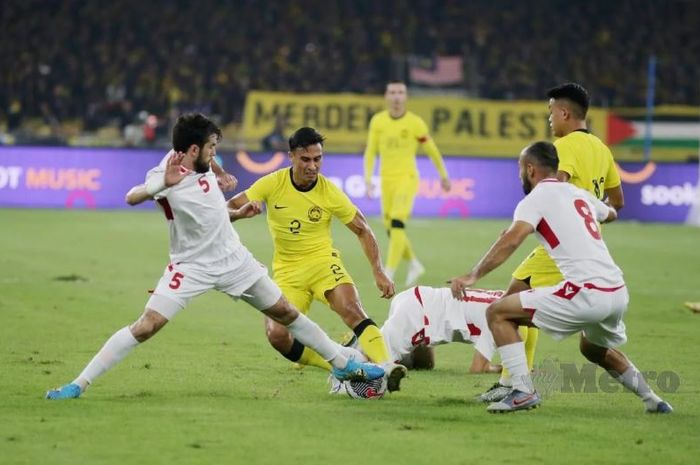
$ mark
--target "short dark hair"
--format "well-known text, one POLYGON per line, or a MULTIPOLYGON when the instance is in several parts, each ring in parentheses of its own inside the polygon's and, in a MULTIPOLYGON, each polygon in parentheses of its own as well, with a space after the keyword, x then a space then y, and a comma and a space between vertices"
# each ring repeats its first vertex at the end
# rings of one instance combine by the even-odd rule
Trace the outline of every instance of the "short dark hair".
POLYGON ((178 152, 186 152, 190 146, 194 144, 201 148, 208 142, 211 135, 216 135, 218 140, 222 137, 221 130, 216 124, 201 113, 187 113, 179 116, 174 126, 172 134, 172 145, 174 150, 178 152))
POLYGON ((567 99, 579 107, 575 115, 579 119, 585 119, 590 103, 589 95, 586 89, 578 83, 568 82, 552 88, 547 91, 547 97, 557 100, 558 99, 567 99))
POLYGON ((310 127, 302 127, 295 131, 289 139, 289 150, 293 151, 299 148, 305 148, 318 143, 322 145, 326 138, 315 129, 310 127))
POLYGON ((549 169, 555 173, 558 169, 559 160, 557 150, 553 143, 546 141, 538 141, 528 146, 525 150, 525 155, 536 164, 549 169))
POLYGON ((388 88, 389 85, 394 84, 400 84, 406 86, 407 86, 405 82, 402 80, 396 79, 392 79, 387 82, 386 87, 388 88))

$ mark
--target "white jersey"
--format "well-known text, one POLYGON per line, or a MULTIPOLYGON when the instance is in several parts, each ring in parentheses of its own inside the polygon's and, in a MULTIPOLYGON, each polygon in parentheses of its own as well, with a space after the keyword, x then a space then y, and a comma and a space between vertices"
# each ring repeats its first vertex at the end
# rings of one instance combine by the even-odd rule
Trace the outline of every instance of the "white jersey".
POLYGON ((420 286, 399 293, 393 298, 388 318, 381 330, 393 358, 398 361, 403 356, 411 353, 413 348, 419 345, 432 346, 454 342, 470 343, 490 361, 495 351, 495 344, 487 324, 485 312, 489 304, 502 297, 504 291, 467 290, 464 298, 460 300, 453 299, 450 288, 436 288, 420 286))
MULTIPOLYGON (((191 172, 179 183, 156 194, 156 201, 163 211, 169 223, 170 235, 170 257, 171 263, 187 262, 205 265, 220 261, 239 250, 242 246, 240 239, 230 222, 225 198, 218 185, 215 175, 210 169, 206 174, 191 172)), ((152 176, 164 176, 167 160, 172 152, 165 156, 159 165, 148 172, 146 177, 147 181, 152 176)))
POLYGON ((517 206, 514 213, 514 221, 524 221, 536 229, 536 237, 557 265, 566 281, 582 284, 586 283, 610 286, 618 286, 624 284, 622 272, 613 260, 601 236, 599 221, 605 220, 609 213, 609 208, 601 201, 592 197, 589 193, 570 184, 552 179, 545 179, 537 184, 533 189, 517 206))

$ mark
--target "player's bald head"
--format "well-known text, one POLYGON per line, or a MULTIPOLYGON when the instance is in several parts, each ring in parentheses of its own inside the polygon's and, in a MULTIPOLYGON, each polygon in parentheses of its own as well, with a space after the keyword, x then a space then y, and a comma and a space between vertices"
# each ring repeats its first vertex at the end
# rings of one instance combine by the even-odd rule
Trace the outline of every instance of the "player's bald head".
POLYGON ((526 164, 530 163, 550 173, 556 174, 558 168, 559 160, 556 148, 553 143, 546 141, 538 141, 524 148, 519 156, 522 163, 526 164))

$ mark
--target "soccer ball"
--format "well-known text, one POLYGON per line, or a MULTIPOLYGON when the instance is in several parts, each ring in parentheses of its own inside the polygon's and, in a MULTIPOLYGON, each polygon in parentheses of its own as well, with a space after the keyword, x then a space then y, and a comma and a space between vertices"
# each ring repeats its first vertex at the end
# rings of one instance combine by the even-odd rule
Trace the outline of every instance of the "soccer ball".
POLYGON ((379 399, 383 397, 387 389, 387 378, 383 375, 382 377, 368 381, 344 381, 343 383, 346 392, 351 398, 358 399, 379 399))

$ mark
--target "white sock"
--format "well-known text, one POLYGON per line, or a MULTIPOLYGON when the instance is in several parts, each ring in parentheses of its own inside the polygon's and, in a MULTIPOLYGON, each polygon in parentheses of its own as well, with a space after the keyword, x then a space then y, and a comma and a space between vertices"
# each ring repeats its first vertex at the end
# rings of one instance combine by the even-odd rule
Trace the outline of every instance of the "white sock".
POLYGON ((498 383, 504 386, 512 387, 512 381, 509 375, 504 374, 502 373, 500 378, 498 383))
POLYGON ((509 371, 513 388, 523 392, 530 393, 534 393, 534 387, 532 382, 527 364, 524 342, 520 342, 504 345, 498 348, 501 358, 503 366, 509 371))
POLYGON ((633 392, 642 399, 647 409, 655 409, 658 404, 662 399, 650 388, 641 372, 631 363, 630 366, 622 375, 612 371, 608 372, 627 389, 633 392))
POLYGON ((138 342, 134 337, 128 327, 124 327, 112 335, 100 350, 87 365, 80 374, 73 382, 81 387, 82 392, 86 389, 87 385, 92 383, 96 378, 104 373, 128 355, 134 347, 138 346, 138 342))
POLYGON ((314 350, 333 366, 341 369, 346 367, 348 360, 346 356, 341 351, 342 346, 332 341, 322 329, 318 325, 303 314, 300 314, 287 328, 294 337, 306 346, 314 350))

